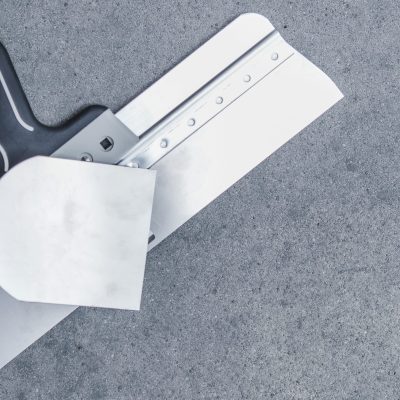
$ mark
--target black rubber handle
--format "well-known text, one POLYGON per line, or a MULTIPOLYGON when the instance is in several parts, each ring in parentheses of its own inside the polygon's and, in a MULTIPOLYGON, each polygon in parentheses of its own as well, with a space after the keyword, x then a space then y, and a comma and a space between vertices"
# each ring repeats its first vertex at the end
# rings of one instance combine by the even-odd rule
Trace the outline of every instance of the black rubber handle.
POLYGON ((9 169, 21 161, 36 155, 50 155, 91 122, 108 108, 101 106, 90 106, 62 126, 50 127, 41 124, 35 117, 28 102, 8 54, 4 47, 0 43, 0 177, 9 169))

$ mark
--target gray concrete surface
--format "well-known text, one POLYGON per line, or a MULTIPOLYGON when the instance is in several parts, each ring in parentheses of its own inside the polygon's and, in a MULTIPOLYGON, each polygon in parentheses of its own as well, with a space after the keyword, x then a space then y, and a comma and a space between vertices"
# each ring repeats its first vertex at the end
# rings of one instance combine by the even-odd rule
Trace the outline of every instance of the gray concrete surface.
POLYGON ((400 6, 396 0, 244 1, 78 1, 23 1, 0 0, 0 39, 9 50, 37 116, 45 123, 56 124, 89 103, 102 103, 116 110, 241 12, 254 11, 267 15, 287 40, 330 75, 346 95, 346 99, 295 138, 157 248, 149 255, 141 313, 81 308, 0 372, 0 399, 244 399, 400 399, 400 307, 400 199, 400 44, 400 6))

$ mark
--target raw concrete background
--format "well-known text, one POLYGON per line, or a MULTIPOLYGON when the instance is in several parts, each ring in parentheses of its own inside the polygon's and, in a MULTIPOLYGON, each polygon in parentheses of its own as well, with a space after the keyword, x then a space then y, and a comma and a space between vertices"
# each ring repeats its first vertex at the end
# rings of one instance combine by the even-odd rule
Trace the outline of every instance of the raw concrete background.
POLYGON ((289 42, 330 75, 346 95, 345 99, 287 144, 148 255, 142 309, 139 313, 81 308, 0 371, 0 399, 400 399, 400 270, 400 201, 400 95, 400 7, 396 0, 318 1, 139 1, 0 1, 0 40, 7 46, 37 116, 48 125, 63 121, 87 104, 98 103, 118 109, 237 15, 248 10, 265 14, 289 42))

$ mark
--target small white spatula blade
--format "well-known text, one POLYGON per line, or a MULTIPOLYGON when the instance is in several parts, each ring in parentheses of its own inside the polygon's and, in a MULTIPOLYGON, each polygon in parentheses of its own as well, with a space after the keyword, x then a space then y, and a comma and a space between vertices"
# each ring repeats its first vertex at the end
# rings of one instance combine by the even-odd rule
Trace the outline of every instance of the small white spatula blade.
POLYGON ((156 173, 152 171, 44 157, 35 157, 23 162, 15 167, 0 180, 0 286, 19 301, 91 306, 137 310, 140 305, 156 173))

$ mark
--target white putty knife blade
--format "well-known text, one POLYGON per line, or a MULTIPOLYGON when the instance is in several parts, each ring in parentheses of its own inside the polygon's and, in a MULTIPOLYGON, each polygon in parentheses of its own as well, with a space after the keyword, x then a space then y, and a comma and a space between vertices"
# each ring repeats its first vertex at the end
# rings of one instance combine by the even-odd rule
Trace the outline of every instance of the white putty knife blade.
POLYGON ((89 163, 45 157, 34 157, 19 164, 0 180, 0 285, 10 294, 21 301, 139 310, 147 249, 156 172, 148 170, 126 168, 103 164, 89 163))

